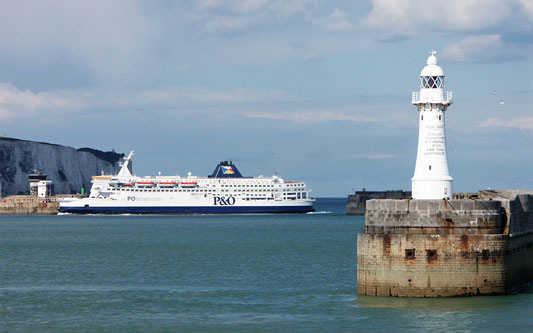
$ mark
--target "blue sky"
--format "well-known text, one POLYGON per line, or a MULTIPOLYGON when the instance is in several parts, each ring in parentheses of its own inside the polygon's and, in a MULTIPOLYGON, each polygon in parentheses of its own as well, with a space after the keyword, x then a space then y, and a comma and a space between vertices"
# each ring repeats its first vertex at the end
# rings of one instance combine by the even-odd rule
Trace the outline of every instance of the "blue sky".
POLYGON ((448 156, 455 191, 474 191, 488 188, 533 189, 533 0, 459 0, 439 1, 403 0, 345 1, 299 0, 268 0, 130 1, 2 1, 0 15, 0 135, 67 145, 125 152, 135 148, 134 172, 138 175, 173 174, 209 174, 219 160, 232 159, 246 176, 281 174, 283 178, 306 181, 316 196, 343 196, 363 187, 374 190, 410 189, 415 164, 418 129, 416 110, 411 104, 411 92, 420 89, 418 76, 432 48, 446 74, 445 89, 454 92, 454 102, 446 116, 448 156))

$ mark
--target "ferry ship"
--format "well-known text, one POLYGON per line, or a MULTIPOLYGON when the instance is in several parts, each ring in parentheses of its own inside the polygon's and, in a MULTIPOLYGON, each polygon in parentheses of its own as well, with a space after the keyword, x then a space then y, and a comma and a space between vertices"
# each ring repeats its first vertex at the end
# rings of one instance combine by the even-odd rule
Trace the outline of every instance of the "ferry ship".
POLYGON ((187 177, 173 176, 139 177, 133 175, 131 171, 131 162, 134 151, 131 151, 124 161, 118 174, 93 176, 91 192, 87 198, 69 198, 61 201, 59 212, 82 214, 235 214, 244 213, 248 214, 269 213, 305 213, 314 211, 313 206, 315 199, 310 197, 310 191, 302 181, 287 181, 276 175, 269 177, 243 177, 235 165, 230 161, 220 162, 210 176, 204 177, 193 176, 189 172, 187 177))

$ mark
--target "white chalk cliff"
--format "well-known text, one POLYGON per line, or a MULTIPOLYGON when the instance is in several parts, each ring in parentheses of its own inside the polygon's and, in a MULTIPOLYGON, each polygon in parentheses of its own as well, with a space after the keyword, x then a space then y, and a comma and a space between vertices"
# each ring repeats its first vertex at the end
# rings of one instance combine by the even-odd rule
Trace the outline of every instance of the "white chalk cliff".
POLYGON ((90 188, 92 175, 99 175, 103 172, 107 174, 116 174, 119 169, 118 161, 124 155, 113 152, 104 152, 87 148, 76 149, 66 146, 7 138, 0 138, 0 173, 1 195, 4 196, 29 193, 29 186, 28 175, 36 170, 47 175, 49 180, 54 181, 55 193, 80 193, 82 186, 87 192, 90 188))

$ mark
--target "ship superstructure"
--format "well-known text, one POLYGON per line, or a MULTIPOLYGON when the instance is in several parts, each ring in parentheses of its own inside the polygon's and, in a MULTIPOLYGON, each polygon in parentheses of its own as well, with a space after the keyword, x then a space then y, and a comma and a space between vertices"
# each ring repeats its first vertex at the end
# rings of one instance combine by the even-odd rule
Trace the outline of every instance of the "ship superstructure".
POLYGON ((93 184, 88 198, 74 199, 67 199, 61 202, 59 212, 90 214, 211 214, 258 213, 304 213, 313 211, 314 199, 310 197, 310 191, 302 181, 287 181, 275 175, 271 177, 243 177, 235 165, 229 161, 220 162, 210 176, 204 177, 193 176, 190 172, 186 177, 174 176, 139 177, 132 175, 131 168, 132 151, 124 160, 120 172, 116 175, 107 175, 93 176, 93 184))

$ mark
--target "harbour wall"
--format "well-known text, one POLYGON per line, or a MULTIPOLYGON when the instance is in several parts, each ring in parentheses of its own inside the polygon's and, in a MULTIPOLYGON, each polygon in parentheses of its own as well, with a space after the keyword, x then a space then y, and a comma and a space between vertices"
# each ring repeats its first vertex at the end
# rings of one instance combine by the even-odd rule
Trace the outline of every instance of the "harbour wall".
POLYGON ((18 195, 0 199, 0 214, 34 214, 53 215, 58 213, 59 203, 60 197, 54 196, 43 198, 25 195, 18 195))
POLYGON ((479 199, 439 200, 368 200, 364 233, 358 235, 357 254, 357 279, 358 293, 366 295, 410 297, 441 297, 502 294, 514 293, 529 287, 533 279, 533 192, 493 191, 493 193, 479 193, 479 199))

